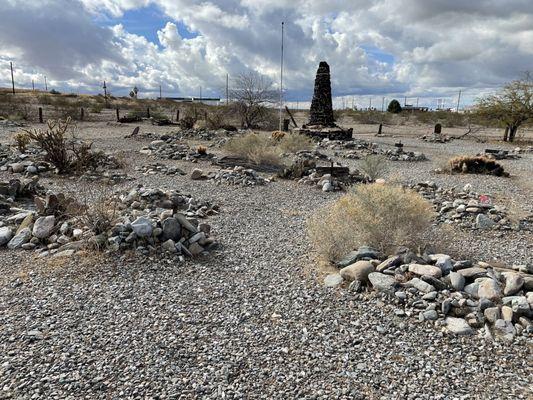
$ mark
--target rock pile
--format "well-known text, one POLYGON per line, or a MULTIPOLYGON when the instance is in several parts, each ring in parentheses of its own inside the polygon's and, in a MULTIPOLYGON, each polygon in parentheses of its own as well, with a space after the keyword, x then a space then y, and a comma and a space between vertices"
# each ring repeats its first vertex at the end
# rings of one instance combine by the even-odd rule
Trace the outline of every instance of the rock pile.
POLYGON ((490 197, 486 195, 479 194, 473 191, 471 185, 467 184, 461 191, 454 188, 446 189, 438 186, 435 182, 424 182, 409 186, 433 204, 434 207, 438 214, 436 222, 440 223, 455 224, 462 228, 469 229, 492 230, 531 230, 533 226, 531 218, 524 218, 514 225, 510 220, 507 211, 505 207, 492 204, 490 197))
POLYGON ((165 140, 161 139, 153 141, 146 147, 140 150, 140 153, 148 155, 155 155, 164 159, 183 160, 195 162, 201 159, 209 160, 214 158, 214 155, 192 149, 189 145, 175 138, 169 138, 165 140))
POLYGON ((270 180, 262 177, 254 170, 245 168, 241 166, 236 166, 231 169, 222 169, 216 172, 212 172, 207 175, 207 179, 212 179, 217 185, 224 184, 230 185, 255 186, 265 185, 270 182, 270 180))
POLYGON ((165 174, 166 175, 187 175, 184 171, 177 167, 176 166, 166 165, 159 163, 153 163, 145 165, 139 167, 135 167, 135 170, 141 172, 145 175, 165 174))
POLYGON ((42 256, 69 256, 84 248, 106 249, 111 252, 131 249, 146 255, 156 253, 176 256, 181 259, 185 256, 195 256, 206 253, 217 246, 210 234, 210 226, 198 220, 218 213, 218 206, 206 202, 202 202, 176 191, 165 192, 159 189, 151 189, 140 187, 128 192, 114 195, 95 207, 86 207, 61 194, 48 193, 45 198, 35 197, 35 210, 8 209, 16 214, 3 219, 0 225, 0 246, 6 245, 11 249, 34 250, 42 256))
POLYGON ((492 268, 489 264, 481 262, 475 263, 469 260, 455 260, 445 254, 428 254, 420 255, 406 249, 387 257, 368 247, 362 247, 346 256, 338 265, 339 272, 326 277, 324 284, 330 287, 336 287, 345 283, 353 292, 359 292, 365 287, 384 293, 399 306, 395 313, 397 317, 416 317, 422 323, 427 322, 452 334, 465 335, 472 334, 481 327, 487 337, 512 340, 515 335, 533 335, 533 281, 533 266, 519 266, 517 271, 492 268))
POLYGON ((324 168, 312 169, 309 173, 298 180, 298 183, 319 187, 324 192, 329 192, 345 190, 349 186, 359 183, 365 183, 368 181, 358 170, 351 170, 343 174, 326 172, 327 167, 324 168))
POLYGON ((211 141, 213 140, 231 136, 238 131, 235 129, 227 129, 211 130, 204 128, 199 129, 184 129, 176 133, 176 137, 178 140, 193 139, 207 141, 211 141))
POLYGON ((385 149, 379 148, 378 144, 359 139, 347 141, 330 140, 325 139, 320 142, 319 146, 325 148, 336 150, 349 150, 341 153, 336 152, 335 155, 350 159, 358 159, 367 155, 373 154, 382 155, 392 161, 426 161, 427 157, 422 152, 417 152, 405 151, 401 143, 393 149, 385 149))

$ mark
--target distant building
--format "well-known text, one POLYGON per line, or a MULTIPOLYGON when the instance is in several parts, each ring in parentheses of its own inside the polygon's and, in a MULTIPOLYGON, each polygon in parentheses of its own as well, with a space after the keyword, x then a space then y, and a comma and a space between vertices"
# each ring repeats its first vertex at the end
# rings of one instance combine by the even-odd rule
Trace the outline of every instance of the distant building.
POLYGON ((178 102, 191 103, 200 103, 210 105, 218 105, 222 102, 220 98, 201 97, 165 97, 162 99, 169 100, 178 102))
POLYGON ((429 107, 414 106, 409 104, 405 104, 407 105, 402 106, 402 111, 412 111, 427 112, 429 111, 429 107))

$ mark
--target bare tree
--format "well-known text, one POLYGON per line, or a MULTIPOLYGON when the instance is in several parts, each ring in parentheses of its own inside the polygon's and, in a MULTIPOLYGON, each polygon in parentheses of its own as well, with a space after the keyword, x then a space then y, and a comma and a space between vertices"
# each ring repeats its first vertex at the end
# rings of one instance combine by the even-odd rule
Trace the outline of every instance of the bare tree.
POLYGON ((499 93, 482 98, 477 100, 478 111, 480 115, 491 120, 497 120, 505 125, 504 141, 514 141, 518 128, 527 121, 533 118, 533 80, 531 75, 528 71, 522 79, 513 81, 507 84, 501 89, 499 93))
POLYGON ((254 72, 240 74, 235 80, 230 94, 235 108, 241 120, 241 126, 245 128, 257 128, 265 124, 272 115, 272 111, 268 106, 276 102, 276 93, 272 88, 272 82, 267 78, 254 72))

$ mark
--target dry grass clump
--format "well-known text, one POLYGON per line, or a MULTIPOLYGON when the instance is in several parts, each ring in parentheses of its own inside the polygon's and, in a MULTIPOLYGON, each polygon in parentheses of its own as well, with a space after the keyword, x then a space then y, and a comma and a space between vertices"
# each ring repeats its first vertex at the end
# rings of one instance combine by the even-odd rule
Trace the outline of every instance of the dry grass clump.
POLYGON ((413 248, 420 244, 430 227, 433 216, 433 211, 431 205, 417 193, 397 186, 372 184, 358 186, 354 191, 341 198, 335 203, 319 212, 310 219, 308 225, 310 239, 321 256, 330 261, 337 261, 346 254, 362 245, 371 246, 387 254, 391 254, 396 249, 401 246, 413 248))
POLYGON ((457 156, 449 160, 449 167, 452 172, 476 174, 485 174, 499 176, 508 176, 503 167, 495 161, 482 156, 457 156))
POLYGON ((293 133, 282 136, 278 135, 274 137, 265 133, 248 133, 243 136, 235 137, 231 139, 225 144, 224 149, 232 155, 241 157, 258 164, 282 165, 281 154, 311 149, 314 145, 313 141, 303 135, 293 133))
POLYGON ((225 150, 232 155, 242 157, 256 164, 260 164, 281 165, 281 160, 280 155, 275 143, 268 134, 249 133, 242 136, 235 137, 229 140, 224 146, 225 150))
POLYGON ((359 169, 369 178, 373 181, 379 178, 383 178, 386 173, 388 169, 387 159, 383 156, 377 155, 367 155, 360 160, 359 169))
POLYGON ((311 138, 305 135, 300 134, 296 133, 288 133, 279 139, 279 143, 278 146, 282 152, 287 153, 295 153, 302 150, 309 150, 314 148, 315 144, 311 138))

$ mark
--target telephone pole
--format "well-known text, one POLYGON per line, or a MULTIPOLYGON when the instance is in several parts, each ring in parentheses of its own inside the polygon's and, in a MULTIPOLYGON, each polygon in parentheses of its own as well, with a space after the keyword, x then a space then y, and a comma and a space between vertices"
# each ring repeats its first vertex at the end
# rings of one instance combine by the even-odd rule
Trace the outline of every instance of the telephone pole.
POLYGON ((159 88, 159 92, 160 96, 159 95, 159 100, 162 100, 162 89, 160 84, 159 88))
POLYGON ((15 86, 14 82, 13 65, 11 61, 10 64, 11 73, 12 85, 12 93, 15 94, 15 86))
POLYGON ((385 112, 384 111, 385 97, 382 97, 382 103, 381 112, 385 112))
POLYGON ((281 50, 280 73, 280 83, 279 106, 279 131, 283 130, 282 129, 282 117, 283 95, 283 73, 284 51, 284 21, 282 21, 281 26, 281 50))
POLYGON ((457 102, 457 106, 456 111, 458 114, 460 105, 461 94, 461 90, 459 90, 458 98, 457 102))
POLYGON ((372 108, 372 98, 369 98, 369 110, 373 109, 372 108))
POLYGON ((44 77, 45 87, 45 91, 48 91, 47 86, 47 79, 45 75, 44 77))

